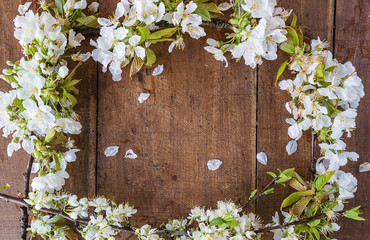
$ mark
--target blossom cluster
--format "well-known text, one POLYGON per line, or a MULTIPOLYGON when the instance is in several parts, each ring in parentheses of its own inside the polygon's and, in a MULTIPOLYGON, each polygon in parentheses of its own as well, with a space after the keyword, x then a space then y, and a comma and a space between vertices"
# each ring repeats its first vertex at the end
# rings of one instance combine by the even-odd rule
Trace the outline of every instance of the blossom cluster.
MULTIPOLYGON (((4 137, 12 136, 12 140, 7 149, 9 157, 22 146, 27 153, 32 154, 34 161, 32 168, 32 173, 38 173, 37 177, 33 178, 31 185, 33 190, 25 201, 33 207, 36 212, 30 227, 32 234, 37 234, 49 239, 69 239, 70 228, 59 224, 61 217, 46 214, 39 212, 42 208, 62 211, 73 219, 82 218, 88 218, 87 224, 81 229, 81 234, 87 239, 94 239, 107 238, 118 233, 111 226, 121 226, 137 211, 127 204, 118 204, 99 197, 92 199, 83 198, 78 201, 76 195, 54 192, 61 190, 69 176, 66 170, 68 163, 76 161, 76 154, 79 150, 74 147, 74 141, 69 138, 69 134, 80 134, 82 126, 79 121, 79 117, 72 108, 78 102, 72 93, 79 93, 75 86, 80 80, 73 79, 74 73, 78 66, 72 70, 68 69, 66 52, 79 46, 85 38, 81 33, 76 33, 72 27, 77 28, 89 27, 97 19, 94 15, 98 6, 96 2, 88 6, 92 15, 87 16, 82 12, 87 6, 86 0, 77 1, 73 0, 68 0, 62 8, 49 5, 42 1, 40 2, 42 10, 41 14, 28 9, 32 3, 27 3, 19 7, 19 15, 14 19, 15 29, 15 36, 22 46, 25 57, 16 62, 7 62, 11 68, 3 70, 2 78, 14 89, 6 93, 0 91, 0 129, 3 129, 4 137), (89 209, 94 209, 94 214, 89 216, 89 209), (50 14, 52 9, 56 15, 50 14)), ((91 54, 78 52, 69 56, 72 61, 82 62, 87 60, 91 54)))
MULTIPOLYGON (((230 202, 219 201, 217 204, 217 209, 207 209, 199 207, 192 208, 187 220, 185 219, 171 220, 165 225, 165 229, 171 231, 177 231, 181 233, 176 236, 176 239, 186 240, 187 239, 201 240, 206 239, 229 239, 233 240, 244 239, 254 239, 258 236, 254 231, 262 228, 263 226, 260 218, 252 213, 242 214, 242 208, 234 203, 230 202), (194 222, 197 223, 197 227, 191 229, 186 227, 194 222)), ((145 225, 141 228, 137 229, 135 233, 139 236, 139 239, 148 240, 163 239, 156 233, 156 229, 152 229, 149 225, 145 225)))
MULTIPOLYGON (((40 174, 32 181, 32 189, 44 192, 53 192, 61 189, 68 175, 66 171, 67 163, 75 161, 78 149, 74 149, 74 141, 67 137, 67 134, 79 134, 82 128, 77 115, 72 108, 76 101, 72 93, 78 92, 74 85, 80 81, 73 79, 73 72, 68 69, 67 62, 63 57, 66 51, 80 46, 85 37, 71 29, 70 25, 75 23, 77 12, 82 17, 81 9, 84 5, 76 3, 73 8, 66 8, 65 19, 59 12, 54 16, 48 11, 44 11, 40 14, 29 9, 30 3, 26 3, 19 8, 20 15, 14 19, 15 29, 15 36, 22 46, 25 57, 14 63, 7 62, 13 68, 3 70, 2 78, 12 86, 13 90, 7 93, 1 92, 0 108, 1 112, 0 119, 0 126, 3 130, 3 137, 12 136, 12 140, 7 149, 9 157, 23 146, 27 153, 32 154, 34 158, 33 172, 40 174), (66 16, 76 13, 74 18, 66 16), (67 151, 56 150, 61 147, 67 151)), ((70 57, 76 61, 85 61, 89 58, 90 54, 75 53, 70 57)), ((42 3, 43 8, 48 9, 47 3, 42 3)))
POLYGON ((302 132, 312 128, 313 133, 318 135, 322 156, 318 160, 316 167, 318 174, 322 174, 328 171, 337 171, 331 181, 337 183, 340 187, 338 200, 344 201, 354 197, 354 193, 357 189, 357 181, 351 173, 345 173, 338 169, 347 164, 348 160, 357 161, 359 155, 355 152, 349 152, 345 151, 346 145, 342 139, 344 132, 349 138, 356 125, 355 120, 360 99, 364 96, 364 88, 361 80, 357 75, 356 70, 350 61, 344 64, 339 63, 328 50, 323 50, 329 45, 319 39, 311 42, 311 51, 307 53, 300 47, 295 47, 289 67, 296 75, 294 80, 284 80, 279 83, 280 88, 289 92, 292 98, 286 105, 288 112, 292 114, 293 118, 286 119, 291 125, 288 130, 289 136, 296 141, 302 136, 302 132))
POLYGON ((238 61, 243 58, 246 65, 254 68, 259 64, 263 64, 263 59, 270 60, 275 60, 277 57, 278 44, 285 42, 287 39, 286 35, 287 31, 284 29, 286 19, 289 17, 290 13, 280 8, 276 8, 276 0, 242 0, 230 5, 233 7, 234 11, 229 22, 232 26, 233 33, 228 34, 227 38, 231 40, 225 42, 208 39, 209 46, 205 46, 205 50, 213 54, 216 60, 225 62, 226 68, 228 64, 226 57, 223 55, 227 52, 230 52, 232 57, 238 61))
MULTIPOLYGON (((234 12, 230 21, 234 32, 227 36, 229 42, 220 42, 208 38, 207 51, 213 53, 216 59, 228 63, 224 54, 229 51, 236 60, 244 59, 245 64, 253 68, 262 63, 262 59, 276 60, 278 46, 292 56, 283 65, 283 71, 287 65, 296 76, 294 80, 284 80, 279 83, 280 88, 289 92, 292 98, 286 105, 287 110, 294 116, 286 121, 291 124, 287 134, 294 140, 288 144, 287 149, 290 154, 296 150, 298 140, 304 131, 311 129, 318 137, 322 154, 316 164, 317 176, 310 182, 303 181, 293 169, 279 171, 279 176, 270 172, 276 183, 287 184, 298 190, 283 201, 281 209, 294 205, 289 213, 282 212, 284 218, 283 225, 279 225, 279 214, 274 215, 272 224, 263 225, 261 219, 253 213, 244 213, 242 208, 234 203, 219 201, 216 209, 193 208, 187 219, 173 219, 158 229, 147 225, 137 228, 131 227, 127 221, 137 211, 128 204, 117 204, 103 197, 82 198, 60 191, 69 175, 66 170, 68 163, 76 161, 76 154, 79 150, 74 147, 74 141, 69 138, 69 134, 80 134, 82 126, 73 108, 77 101, 73 94, 78 94, 78 89, 74 86, 80 81, 74 78, 75 69, 91 56, 103 65, 103 71, 110 70, 115 81, 121 80, 122 68, 131 62, 131 75, 139 71, 143 64, 152 65, 156 60, 155 54, 149 47, 156 42, 171 41, 168 51, 172 52, 174 47, 185 48, 183 34, 187 33, 193 38, 197 39, 206 35, 201 24, 219 13, 216 4, 201 0, 194 1, 122 0, 118 3, 114 16, 110 18, 97 18, 98 3, 87 4, 86 0, 56 0, 52 5, 40 0, 42 13, 27 10, 31 4, 27 3, 19 7, 20 15, 15 18, 15 36, 22 46, 25 57, 16 62, 7 62, 11 68, 3 70, 1 77, 10 84, 13 90, 0 93, 0 125, 5 137, 12 136, 12 140, 7 149, 9 156, 22 147, 35 158, 31 171, 39 175, 32 180, 31 186, 33 190, 25 201, 33 208, 35 213, 30 228, 32 235, 40 235, 46 239, 71 239, 74 232, 68 225, 61 223, 63 217, 75 221, 77 230, 86 239, 113 239, 121 227, 129 227, 141 240, 163 239, 164 235, 172 235, 178 239, 229 239, 236 240, 259 239, 266 227, 283 226, 274 230, 274 239, 300 239, 303 233, 311 232, 317 237, 318 231, 325 235, 340 228, 335 222, 347 199, 353 198, 357 187, 357 181, 352 174, 338 170, 350 160, 355 161, 359 158, 358 153, 345 151, 346 145, 342 139, 345 132, 348 137, 355 126, 355 119, 359 102, 364 95, 364 88, 351 62, 342 64, 335 60, 330 52, 323 49, 329 45, 319 40, 313 40, 310 48, 303 41, 303 37, 293 23, 290 28, 284 23, 291 13, 276 7, 276 0, 245 0, 231 1, 222 5, 223 10, 232 6, 234 12), (91 53, 77 53, 67 56, 66 52, 79 46, 85 37, 74 30, 96 27, 101 24, 101 37, 90 43, 97 48, 91 53), (309 219, 317 213, 326 215, 306 224, 285 226, 303 216, 309 219), (68 66, 66 58, 80 62, 72 71, 68 66), (170 27, 158 31, 158 25, 164 22, 170 27), (88 9, 90 15, 85 15, 84 9, 88 9)), ((358 211, 354 209, 347 213, 347 217, 359 220, 358 211)), ((257 194, 261 196, 274 192, 274 187, 257 194)), ((125 156, 135 157, 134 151, 128 150, 125 156)), ((256 198, 257 188, 251 195, 249 200, 256 198)), ((267 163, 267 158, 259 157, 262 162, 267 163)))
MULTIPOLYGON (((117 204, 103 197, 96 197, 92 199, 84 198, 78 199, 77 196, 62 192, 58 192, 53 194, 45 193, 38 191, 30 192, 29 198, 25 200, 28 203, 36 209, 34 210, 49 209, 58 210, 66 214, 73 219, 83 219, 87 220, 88 224, 80 224, 81 229, 80 232, 85 239, 113 239, 113 236, 117 234, 118 230, 114 229, 113 226, 121 227, 127 224, 130 217, 138 211, 127 204, 117 204)), ((32 221, 30 231, 31 229, 32 234, 37 234, 48 239, 67 239, 69 232, 69 228, 66 226, 59 226, 56 224, 60 218, 40 213, 38 213, 36 217, 32 221)))
POLYGON ((175 46, 182 48, 185 46, 182 34, 187 33, 193 38, 197 39, 206 35, 203 28, 199 26, 202 24, 202 16, 196 13, 198 6, 195 2, 191 1, 187 3, 177 1, 172 3, 155 0, 121 0, 117 5, 114 16, 109 18, 99 18, 98 21, 101 26, 100 35, 96 42, 91 39, 91 43, 95 48, 92 52, 92 57, 97 61, 103 65, 103 73, 109 69, 114 81, 121 81, 122 68, 132 62, 130 76, 140 70, 146 58, 146 65, 151 66, 156 60, 155 54, 149 47, 155 43, 165 41, 173 41, 168 49, 170 53, 175 46), (162 21, 173 26, 159 31, 157 24, 162 21), (171 38, 177 32, 176 40, 171 38))

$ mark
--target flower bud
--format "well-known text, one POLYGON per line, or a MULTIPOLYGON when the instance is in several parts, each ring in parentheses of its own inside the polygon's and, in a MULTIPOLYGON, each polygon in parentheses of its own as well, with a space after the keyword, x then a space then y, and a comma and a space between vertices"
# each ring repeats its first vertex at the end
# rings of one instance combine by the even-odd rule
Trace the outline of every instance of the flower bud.
POLYGON ((39 52, 36 52, 34 56, 34 59, 38 61, 40 61, 44 58, 43 57, 39 52))
POLYGON ((61 78, 65 78, 68 74, 69 73, 69 69, 65 66, 61 66, 63 67, 60 67, 58 71, 59 75, 61 78))
POLYGON ((14 66, 14 63, 10 61, 8 61, 5 63, 9 66, 14 66))
POLYGON ((8 76, 13 74, 13 70, 11 69, 3 69, 3 73, 4 75, 8 75, 8 76))

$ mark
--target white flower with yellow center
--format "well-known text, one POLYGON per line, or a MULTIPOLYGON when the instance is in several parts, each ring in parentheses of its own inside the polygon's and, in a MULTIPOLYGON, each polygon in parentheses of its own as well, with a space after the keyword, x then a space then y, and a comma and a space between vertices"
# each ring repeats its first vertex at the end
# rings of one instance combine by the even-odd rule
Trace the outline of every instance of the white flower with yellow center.
POLYGON ((26 120, 28 120, 27 126, 30 131, 34 131, 37 134, 42 136, 46 135, 46 134, 50 128, 52 128, 55 124, 55 116, 53 115, 51 107, 46 105, 41 104, 37 105, 33 100, 29 99, 28 99, 23 102, 23 106, 26 110, 22 113, 26 120))

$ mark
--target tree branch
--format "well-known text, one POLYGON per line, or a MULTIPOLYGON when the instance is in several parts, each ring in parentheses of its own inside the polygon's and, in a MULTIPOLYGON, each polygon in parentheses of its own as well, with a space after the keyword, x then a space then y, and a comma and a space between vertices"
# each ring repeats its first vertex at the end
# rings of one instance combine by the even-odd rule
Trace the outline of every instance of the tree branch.
MULTIPOLYGON (((321 214, 308 218, 292 222, 264 228, 254 231, 257 234, 270 232, 274 230, 281 229, 291 226, 301 225, 302 224, 306 224, 314 220, 323 218, 326 216, 325 213, 321 213, 321 214)), ((65 213, 59 210, 42 208, 38 211, 45 213, 59 216, 65 219, 75 223, 76 226, 79 226, 81 224, 86 225, 89 223, 89 219, 80 219, 82 218, 74 219, 72 218, 65 213)), ((11 202, 27 208, 27 209, 33 207, 26 202, 25 203, 24 199, 11 196, 3 194, 0 194, 0 199, 1 199, 7 202, 11 202)), ((173 236, 189 235, 189 231, 187 229, 183 231, 172 231, 160 229, 156 231, 156 234, 162 235, 163 234, 173 236)), ((115 226, 111 226, 114 230, 131 233, 136 231, 129 225, 122 227, 115 226)), ((267 187, 265 187, 266 190, 273 185, 276 180, 275 178, 267 187)), ((336 213, 341 214, 347 210, 343 210, 336 213)), ((367 206, 361 208, 367 208, 367 206)))
MULTIPOLYGON (((89 221, 89 219, 81 219, 83 218, 74 219, 62 211, 51 209, 42 208, 38 211, 45 213, 59 216, 65 219, 75 223, 77 225, 83 224, 84 225, 88 225, 89 221)), ((11 196, 4 194, 0 194, 0 199, 5 200, 3 201, 14 203, 19 205, 27 209, 32 207, 31 205, 24 201, 24 199, 11 196)), ((156 233, 158 234, 177 235, 187 235, 187 231, 175 231, 161 230, 157 230, 156 233)), ((128 226, 121 227, 115 226, 111 226, 114 230, 131 233, 134 233, 135 231, 131 226, 127 225, 128 226)))
MULTIPOLYGON (((29 217, 28 212, 28 210, 26 206, 22 206, 21 208, 21 212, 20 227, 21 228, 20 233, 20 239, 23 240, 27 240, 27 228, 29 227, 28 222, 29 217)), ((29 190, 30 178, 31 172, 34 159, 32 155, 31 155, 27 166, 27 170, 25 174, 24 175, 24 197, 27 198, 29 193, 30 188, 29 190)))
POLYGON ((314 134, 312 134, 311 141, 311 163, 310 176, 310 180, 313 181, 316 173, 316 163, 317 159, 315 158, 316 146, 316 135, 314 134))
POLYGON ((264 193, 264 192, 272 187, 279 178, 280 177, 275 177, 259 194, 255 197, 251 199, 249 199, 246 203, 243 208, 245 210, 248 206, 251 203, 261 197, 267 194, 264 193))
MULTIPOLYGON (((221 29, 232 29, 232 25, 228 23, 228 21, 220 19, 212 19, 211 23, 206 21, 201 24, 203 26, 209 26, 221 29)), ((83 34, 84 35, 92 34, 96 34, 99 33, 100 29, 101 28, 90 28, 88 29, 82 30, 76 29, 76 31, 83 34)), ((173 27, 175 26, 165 21, 161 21, 157 23, 154 25, 160 28, 173 27)))

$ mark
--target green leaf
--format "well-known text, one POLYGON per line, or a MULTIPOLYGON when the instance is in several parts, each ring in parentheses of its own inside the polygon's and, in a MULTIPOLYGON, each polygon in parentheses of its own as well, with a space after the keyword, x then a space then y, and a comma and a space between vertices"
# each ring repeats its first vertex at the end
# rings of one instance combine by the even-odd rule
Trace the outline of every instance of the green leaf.
POLYGON ((152 66, 156 61, 156 55, 150 48, 146 48, 146 54, 147 60, 146 65, 148 66, 152 66))
POLYGON ((307 217, 311 217, 315 215, 319 208, 320 204, 312 203, 310 203, 307 208, 307 212, 306 215, 307 217))
POLYGON ((281 174, 288 176, 293 177, 292 175, 295 169, 296 168, 292 168, 284 170, 281 174))
POLYGON ((217 13, 219 14, 223 14, 215 3, 211 2, 213 3, 197 3, 197 9, 203 9, 208 11, 209 12, 217 13))
POLYGON ((146 41, 153 40, 157 40, 165 38, 169 38, 180 28, 176 27, 172 27, 174 28, 168 28, 158 31, 151 33, 146 39, 146 41))
POLYGON ((16 80, 13 75, 0 75, 0 78, 7 82, 7 83, 12 84, 14 82, 16 82, 16 80))
POLYGON ((280 77, 284 72, 287 66, 288 62, 288 60, 286 60, 280 67, 278 71, 275 83, 275 85, 277 84, 278 80, 280 77))
POLYGON ((7 184, 5 185, 1 187, 0 186, 0 190, 6 189, 11 187, 9 186, 11 185, 7 184))
POLYGON ((135 55, 133 60, 131 64, 130 70, 130 74, 129 75, 131 79, 133 75, 140 71, 144 63, 144 60, 143 60, 139 57, 135 55))
POLYGON ((305 44, 303 40, 303 33, 301 28, 300 27, 297 31, 297 33, 299 40, 299 46, 304 50, 305 47, 304 46, 305 44))
POLYGON ((251 194, 249 198, 249 199, 253 199, 255 196, 258 190, 259 189, 255 189, 251 194))
POLYGON ((28 49, 29 51, 32 55, 33 57, 37 51, 38 52, 37 48, 33 45, 31 45, 31 47, 30 45, 28 49))
POLYGON ((309 203, 312 199, 312 197, 308 197, 301 199, 293 205, 292 209, 291 210, 292 214, 296 216, 299 216, 304 210, 309 203))
POLYGON ((274 178, 278 177, 277 176, 275 173, 271 172, 267 172, 267 174, 268 174, 274 178))
POLYGON ((314 220, 308 224, 312 227, 314 227, 320 224, 321 220, 322 219, 317 219, 315 220, 314 220))
POLYGON ((305 190, 304 186, 300 183, 299 183, 297 179, 293 178, 287 182, 288 185, 295 189, 299 191, 305 191, 305 190))
POLYGON ((211 22, 212 21, 209 11, 208 11, 204 9, 200 9, 198 8, 193 12, 201 16, 202 20, 205 21, 211 22))
POLYGON ((82 64, 82 62, 79 62, 76 66, 69 74, 65 79, 64 81, 67 82, 71 81, 74 76, 76 71, 82 64))
POLYGON ((282 204, 281 205, 280 210, 293 204, 299 200, 303 198, 303 197, 299 192, 295 192, 293 193, 283 200, 282 204))
POLYGON ((306 183, 296 171, 295 171, 291 173, 292 177, 296 179, 297 179, 298 182, 304 186, 308 185, 306 183))
POLYGON ((237 227, 239 225, 238 221, 237 221, 233 219, 234 220, 225 221, 225 224, 231 227, 237 227))
POLYGON ((99 24, 97 20, 97 17, 93 15, 89 15, 91 16, 81 17, 77 19, 76 18, 77 22, 78 22, 84 26, 92 28, 95 28, 99 26, 99 24))
POLYGON ((320 234, 316 228, 311 228, 311 229, 315 236, 317 240, 320 240, 320 234))
POLYGON ((147 39, 146 41, 153 44, 160 42, 171 41, 171 42, 175 40, 172 38, 163 38, 161 39, 149 40, 147 39))
POLYGON ((274 188, 270 188, 272 189, 269 189, 263 192, 263 194, 268 195, 266 194, 274 193, 274 188))
POLYGON ((24 110, 23 104, 23 100, 21 100, 17 98, 15 98, 13 102, 15 106, 17 106, 20 110, 24 110))
POLYGON ((315 184, 317 190, 321 190, 334 174, 336 172, 334 171, 331 171, 327 172, 319 176, 315 183, 315 184))
POLYGON ((139 42, 139 44, 144 42, 149 35, 150 33, 149 29, 145 27, 137 27, 140 32, 141 36, 141 38, 139 42))
POLYGON ((365 221, 366 219, 363 218, 358 216, 358 215, 363 214, 363 213, 359 211, 359 210, 361 206, 357 206, 359 207, 354 208, 343 213, 344 216, 348 218, 361 221, 365 221))
POLYGON ((291 42, 292 43, 294 47, 299 46, 299 38, 297 33, 296 30, 295 30, 291 27, 286 27, 287 32, 288 32, 287 34, 288 42, 291 42))
POLYGON ((214 219, 209 223, 212 225, 220 225, 224 224, 224 222, 222 218, 220 217, 218 217, 214 219))
POLYGON ((50 129, 47 133, 44 140, 46 142, 44 143, 49 143, 54 137, 56 133, 55 129, 54 127, 50 129))
POLYGON ((68 93, 67 96, 67 97, 71 103, 72 105, 72 107, 76 105, 77 104, 77 100, 72 94, 68 93))
POLYGON ((322 63, 316 68, 316 78, 320 79, 324 79, 324 71, 325 65, 326 64, 322 63))
POLYGON ((305 196, 311 196, 315 194, 315 191, 311 189, 309 190, 302 191, 301 190, 300 195, 305 196))
POLYGON ((81 81, 82 80, 78 80, 76 79, 74 80, 68 81, 63 83, 63 85, 62 85, 64 89, 68 91, 72 91, 76 93, 77 95, 79 92, 79 90, 75 87, 73 87, 81 81))
POLYGON ((280 49, 285 52, 291 55, 295 53, 295 47, 293 45, 289 44, 282 44, 281 46, 280 44, 280 49))
POLYGON ((63 0, 55 0, 55 4, 60 14, 63 14, 63 0))
POLYGON ((337 67, 338 66, 333 66, 331 67, 330 67, 326 69, 324 70, 328 72, 333 72, 337 67))
POLYGON ((297 17, 295 13, 293 13, 293 19, 291 23, 291 27, 297 26, 296 25, 297 21, 297 17))

